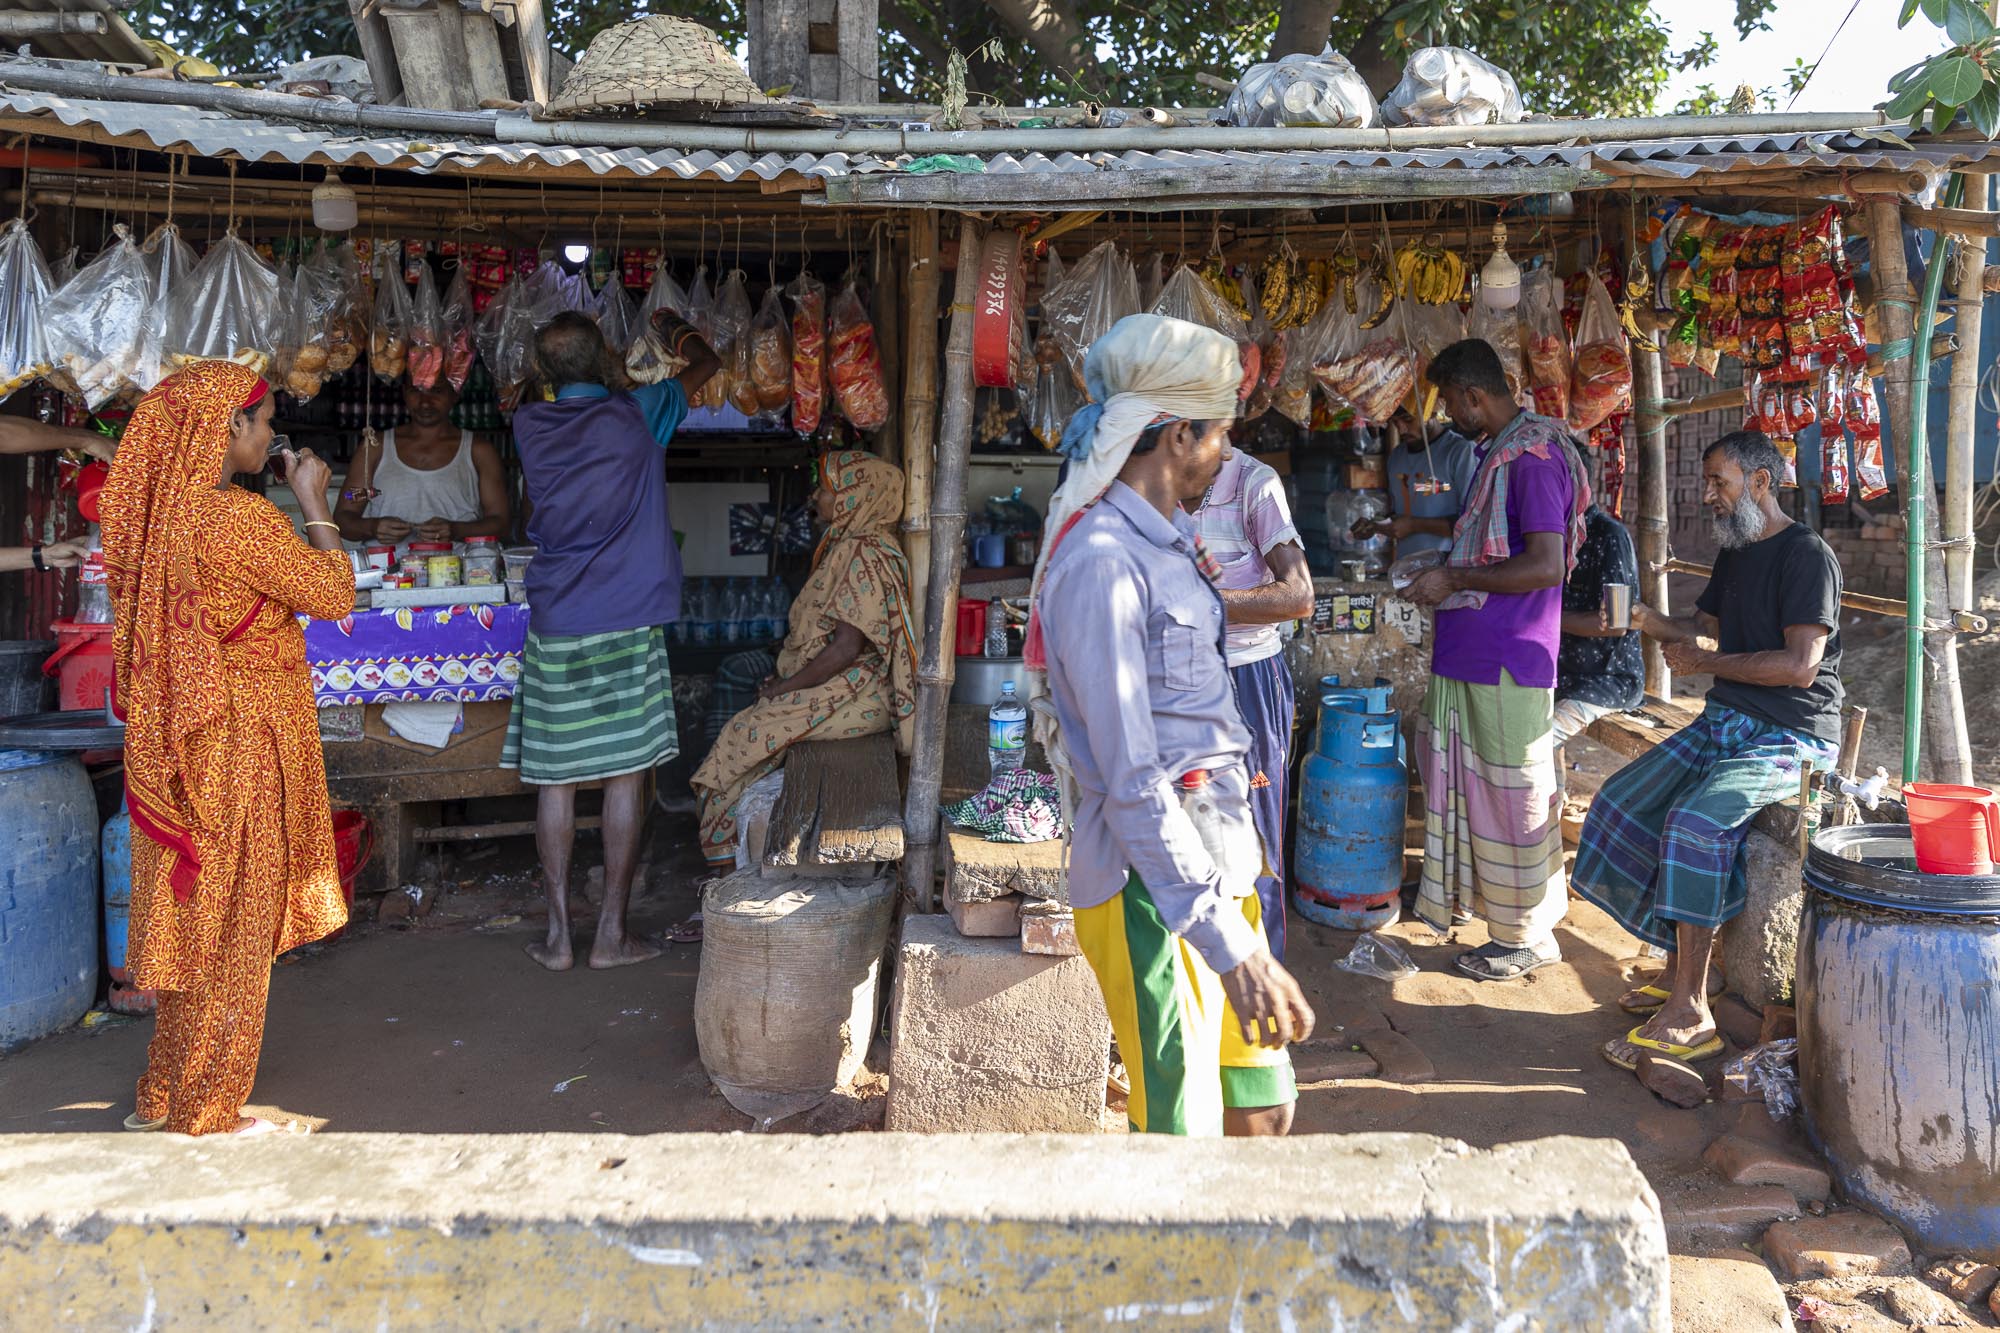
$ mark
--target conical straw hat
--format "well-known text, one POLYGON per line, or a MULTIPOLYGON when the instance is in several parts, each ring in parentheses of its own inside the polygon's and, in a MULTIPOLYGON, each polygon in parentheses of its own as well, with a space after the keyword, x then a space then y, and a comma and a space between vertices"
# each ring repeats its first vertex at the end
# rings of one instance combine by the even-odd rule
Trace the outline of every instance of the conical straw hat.
POLYGON ((692 103, 710 106, 756 105, 770 102, 712 30, 687 19, 656 14, 606 29, 596 36, 545 111, 552 119, 607 111, 637 109, 652 104, 692 103))

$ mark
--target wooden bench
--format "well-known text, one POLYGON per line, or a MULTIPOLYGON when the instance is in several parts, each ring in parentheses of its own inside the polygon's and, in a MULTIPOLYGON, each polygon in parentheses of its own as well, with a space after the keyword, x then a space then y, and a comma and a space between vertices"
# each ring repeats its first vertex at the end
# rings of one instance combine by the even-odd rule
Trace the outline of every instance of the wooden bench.
MULTIPOLYGON (((1586 730, 1585 735, 1626 761, 1639 758, 1700 716, 1701 710, 1678 703, 1648 697, 1639 708, 1630 712, 1609 714, 1595 721, 1586 730)), ((1774 839, 1796 846, 1799 830, 1800 811, 1796 792, 1781 801, 1764 808, 1753 822, 1753 827, 1774 839)))
POLYGON ((790 747, 785 758, 783 791, 772 808, 763 865, 774 868, 808 868, 816 866, 862 866, 899 861, 904 853, 903 805, 893 739, 886 733, 846 740, 801 742, 790 747))

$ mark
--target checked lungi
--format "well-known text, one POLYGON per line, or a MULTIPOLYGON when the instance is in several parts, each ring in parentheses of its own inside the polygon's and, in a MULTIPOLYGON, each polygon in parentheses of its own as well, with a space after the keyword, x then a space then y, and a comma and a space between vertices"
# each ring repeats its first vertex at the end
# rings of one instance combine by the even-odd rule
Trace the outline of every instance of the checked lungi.
POLYGON ((1253 662, 1229 668, 1234 696, 1251 741, 1245 762, 1252 776, 1250 799, 1254 824, 1264 846, 1266 874, 1259 877, 1257 888, 1268 946, 1275 960, 1284 962, 1287 932, 1284 867, 1286 850, 1285 819, 1295 705, 1293 679, 1282 652, 1253 662))
POLYGON ((1798 793, 1803 766, 1823 772, 1836 762, 1837 747, 1709 701, 1700 717, 1609 779, 1592 802, 1582 832, 1571 881, 1577 892, 1609 913, 1637 938, 1664 948, 1675 948, 1675 923, 1717 928, 1743 911, 1746 901, 1742 846, 1751 820, 1765 807, 1798 793))

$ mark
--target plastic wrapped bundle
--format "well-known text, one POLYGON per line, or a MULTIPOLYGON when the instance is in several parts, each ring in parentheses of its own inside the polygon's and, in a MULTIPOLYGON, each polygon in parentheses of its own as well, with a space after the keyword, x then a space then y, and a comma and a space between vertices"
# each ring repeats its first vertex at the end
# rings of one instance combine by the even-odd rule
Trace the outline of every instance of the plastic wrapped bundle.
POLYGON ((1139 312, 1137 276, 1131 261, 1117 249, 1115 242, 1106 241, 1094 248, 1070 268, 1060 285, 1044 292, 1041 302, 1043 333, 1053 337, 1065 356, 1077 389, 1084 389, 1083 360, 1091 344, 1125 316, 1139 312))
POLYGON ((444 366, 446 333, 443 314, 443 304, 439 296, 431 266, 420 258, 417 262, 418 277, 415 292, 410 304, 411 318, 408 344, 407 369, 412 384, 421 389, 429 389, 435 386, 444 366))
POLYGON ((682 318, 689 318, 689 296, 672 277, 667 265, 661 264, 656 270, 654 280, 646 298, 639 306, 634 323, 634 337, 625 359, 626 371, 636 384, 651 384, 676 376, 686 368, 686 362, 674 356, 671 349, 663 344, 654 329, 653 316, 662 309, 682 318))
POLYGON ((596 297, 591 312, 613 356, 622 359, 627 355, 637 335, 638 329, 637 306, 625 289, 622 281, 615 276, 607 281, 596 297))
POLYGON ((87 409, 94 412, 125 391, 134 389, 144 352, 146 316, 152 302, 152 279, 144 256, 122 224, 114 228, 116 240, 99 256, 83 268, 50 299, 43 319, 51 356, 87 409))
POLYGON ((1224 116, 1231 124, 1250 127, 1311 126, 1338 128, 1369 128, 1381 124, 1381 110, 1363 78, 1352 64, 1329 45, 1318 55, 1295 54, 1254 66, 1242 76, 1224 107, 1224 116))
POLYGON ((1466 126, 1519 123, 1526 114, 1513 76, 1462 47, 1424 47, 1411 54, 1402 80, 1381 104, 1383 119, 1390 125, 1440 126, 1466 126))
POLYGON ((761 412, 766 415, 782 412, 793 399, 792 380, 793 354, 786 317, 778 288, 774 286, 766 291, 750 330, 750 378, 761 412))
POLYGON ((278 274, 258 258, 252 248, 231 231, 209 249, 181 289, 175 293, 168 320, 167 343, 175 367, 199 359, 233 359, 263 374, 268 370, 276 337, 274 323, 279 309, 278 274))

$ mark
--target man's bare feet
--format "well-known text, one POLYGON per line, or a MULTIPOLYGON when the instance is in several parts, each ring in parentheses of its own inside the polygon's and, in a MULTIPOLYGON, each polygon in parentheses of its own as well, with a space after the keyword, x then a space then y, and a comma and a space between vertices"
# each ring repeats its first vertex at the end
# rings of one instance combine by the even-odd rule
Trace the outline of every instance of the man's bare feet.
POLYGON ((573 966, 573 956, 572 945, 566 929, 559 932, 552 930, 546 940, 529 944, 524 948, 527 955, 546 969, 557 972, 568 970, 573 966))
POLYGON ((662 955, 663 947, 650 937, 634 934, 609 939, 600 933, 593 945, 588 962, 590 969, 604 970, 649 961, 662 955))

